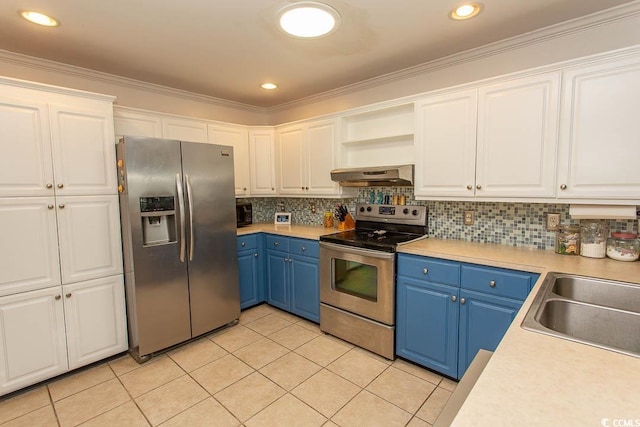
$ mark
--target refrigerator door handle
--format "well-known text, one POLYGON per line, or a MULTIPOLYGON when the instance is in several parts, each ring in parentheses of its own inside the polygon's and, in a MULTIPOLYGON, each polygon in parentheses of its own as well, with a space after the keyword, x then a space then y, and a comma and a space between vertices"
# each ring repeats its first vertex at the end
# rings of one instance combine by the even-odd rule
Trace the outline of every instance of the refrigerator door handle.
POLYGON ((180 261, 184 263, 185 259, 185 219, 184 200, 182 184, 180 174, 176 174, 176 187, 178 199, 178 205, 180 220, 179 247, 179 251, 180 261))
POLYGON ((194 239, 193 218, 193 211, 192 192, 190 180, 188 174, 185 174, 186 185, 187 195, 187 199, 189 214, 189 232, 190 238, 189 243, 190 241, 189 250, 189 260, 192 261, 195 247, 194 239))

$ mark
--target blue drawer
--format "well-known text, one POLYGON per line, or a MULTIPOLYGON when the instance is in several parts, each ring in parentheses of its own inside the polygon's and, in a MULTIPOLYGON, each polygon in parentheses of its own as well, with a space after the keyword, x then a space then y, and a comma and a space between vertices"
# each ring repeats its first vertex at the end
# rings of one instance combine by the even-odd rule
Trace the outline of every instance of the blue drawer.
POLYGON ((319 242, 313 240, 294 238, 289 238, 289 250, 290 254, 295 255, 301 255, 318 258, 319 254, 319 242))
POLYGON ((537 278, 537 274, 491 267, 468 264, 463 264, 461 275, 461 287, 467 289, 485 293, 486 294, 522 300, 526 299, 532 285, 537 278))
POLYGON ((282 236, 277 235, 267 234, 265 238, 265 248, 269 250, 275 250, 285 252, 289 252, 289 238, 282 236))
POLYGON ((397 274, 406 277, 419 279, 431 282, 455 286, 459 286, 460 282, 460 263, 433 258, 404 254, 398 254, 397 274))
POLYGON ((253 249, 253 250, 257 249, 258 245, 258 234, 251 234, 247 235, 238 236, 237 241, 237 250, 239 251, 253 249))

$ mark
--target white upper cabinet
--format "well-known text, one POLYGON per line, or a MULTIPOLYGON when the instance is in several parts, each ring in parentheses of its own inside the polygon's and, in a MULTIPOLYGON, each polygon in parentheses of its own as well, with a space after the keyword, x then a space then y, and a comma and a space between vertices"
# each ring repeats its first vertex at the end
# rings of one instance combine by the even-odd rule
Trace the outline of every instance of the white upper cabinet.
POLYGON ((114 108, 114 122, 116 141, 125 136, 153 137, 162 138, 162 126, 161 117, 157 115, 125 110, 118 108, 114 108))
POLYGON ((235 193, 236 197, 247 197, 250 193, 250 186, 249 147, 248 130, 243 127, 230 126, 214 124, 208 124, 208 143, 231 146, 233 147, 234 163, 235 193))
POLYGON ((163 138, 192 142, 206 143, 208 141, 207 130, 207 123, 203 120, 173 117, 168 116, 166 117, 162 117, 162 132, 163 138))
POLYGON ((340 194, 340 189, 337 183, 331 180, 330 173, 336 166, 336 119, 307 122, 284 127, 278 130, 278 142, 277 146, 278 164, 278 192, 283 195, 328 196, 335 196, 340 194))
POLYGON ((58 252, 58 239, 57 235, 55 201, 54 197, 23 197, 19 198, 0 198, 0 234, 2 238, 0 249, 0 296, 60 285, 60 266, 58 252))
POLYGON ((518 79, 479 88, 478 105, 477 144, 475 194, 479 197, 519 197, 528 198, 553 197, 555 192, 555 180, 557 145, 560 72, 550 73, 518 79))
POLYGON ((416 176, 415 195, 421 198, 464 198, 471 197, 492 199, 511 198, 553 198, 554 192, 557 140, 559 73, 550 73, 521 78, 479 88, 429 97, 416 103, 416 176))
POLYGON ((415 195, 431 197, 453 196, 458 197, 474 197, 475 171, 477 107, 477 89, 430 97, 416 103, 416 153, 415 176, 415 195))
POLYGON ((583 199, 625 200, 635 204, 640 203, 640 140, 638 126, 640 115, 640 57, 635 57, 610 61, 568 70, 563 73, 562 117, 560 139, 558 186, 558 198, 583 199))
POLYGON ((272 128, 253 128, 249 130, 249 147, 251 175, 250 180, 251 184, 250 189, 251 196, 271 196, 276 194, 275 149, 274 132, 272 128))
POLYGON ((51 147, 47 105, 42 103, 28 102, 0 97, 0 128, 2 132, 0 139, 0 196, 26 195, 33 196, 40 195, 44 196, 53 194, 52 188, 53 184, 53 171, 51 157, 51 147))

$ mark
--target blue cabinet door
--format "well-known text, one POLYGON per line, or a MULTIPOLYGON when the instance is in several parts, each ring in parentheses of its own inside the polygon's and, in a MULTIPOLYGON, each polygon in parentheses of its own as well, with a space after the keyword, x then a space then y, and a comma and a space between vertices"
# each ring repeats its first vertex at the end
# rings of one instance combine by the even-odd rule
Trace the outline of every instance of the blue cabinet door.
POLYGON ((396 354, 449 376, 456 377, 458 365, 458 336, 459 288, 412 279, 399 276, 397 288, 396 354))
POLYGON ((494 351, 515 317, 523 302, 462 289, 460 293, 459 355, 458 378, 462 376, 475 356, 479 349, 494 351))
POLYGON ((261 273, 258 256, 259 254, 257 250, 252 250, 248 251, 240 251, 238 254, 239 276, 240 296, 240 305, 242 309, 255 305, 263 301, 263 296, 261 290, 262 286, 261 273))
POLYGON ((271 250, 266 250, 267 288, 267 302, 274 306, 290 312, 288 277, 289 265, 289 258, 287 253, 271 250))
POLYGON ((295 314, 315 322, 319 322, 319 271, 317 258, 298 256, 294 256, 290 264, 291 268, 290 272, 291 286, 291 311, 295 314))

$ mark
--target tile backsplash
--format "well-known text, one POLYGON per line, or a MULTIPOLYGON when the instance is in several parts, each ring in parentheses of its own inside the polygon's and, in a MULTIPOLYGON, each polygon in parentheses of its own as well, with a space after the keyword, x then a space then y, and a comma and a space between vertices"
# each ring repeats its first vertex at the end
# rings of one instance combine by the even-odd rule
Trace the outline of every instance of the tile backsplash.
MULTIPOLYGON (((562 225, 578 225, 580 221, 569 218, 569 204, 515 203, 467 201, 414 201, 413 188, 381 188, 374 189, 376 193, 380 190, 384 195, 405 194, 407 205, 423 205, 428 207, 428 233, 430 237, 458 240, 504 244, 505 245, 553 250, 555 246, 555 231, 546 231, 546 213, 559 213, 562 225), (469 226, 463 224, 463 213, 468 210, 475 211, 475 223, 469 226)), ((292 224, 321 225, 325 211, 333 211, 338 204, 345 204, 351 213, 355 214, 355 203, 360 202, 368 202, 372 188, 362 188, 356 198, 342 199, 298 198, 252 198, 242 199, 253 203, 253 222, 273 222, 275 212, 282 208, 287 212, 292 212, 292 224)), ((622 231, 638 232, 638 220, 609 220, 609 230, 622 231)))

